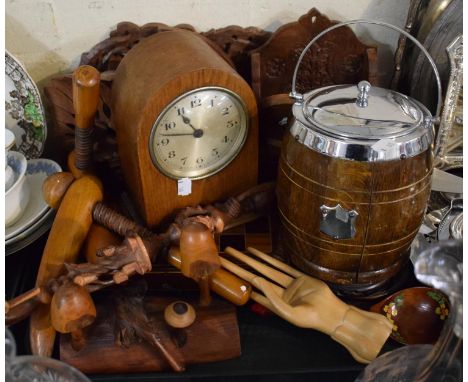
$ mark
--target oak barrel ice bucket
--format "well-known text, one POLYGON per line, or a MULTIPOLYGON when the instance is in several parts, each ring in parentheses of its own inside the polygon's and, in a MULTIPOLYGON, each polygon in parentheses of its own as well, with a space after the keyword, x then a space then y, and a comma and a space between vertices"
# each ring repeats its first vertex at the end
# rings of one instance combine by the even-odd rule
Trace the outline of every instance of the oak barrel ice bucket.
POLYGON ((398 31, 413 41, 425 53, 435 72, 439 93, 439 98, 436 115, 440 112, 441 95, 440 79, 433 60, 419 42, 406 32, 392 25, 375 21, 357 20, 336 25, 321 32, 306 46, 299 59, 293 77, 291 97, 295 99, 292 112, 294 116, 289 133, 285 134, 278 171, 277 195, 281 226, 281 241, 284 253, 295 266, 313 276, 335 285, 360 286, 381 284, 395 275, 408 263, 410 245, 420 227, 430 193, 433 159, 434 119, 426 107, 417 101, 395 91, 374 87, 364 80, 357 85, 336 85, 314 90, 304 95, 296 93, 296 76, 301 60, 308 49, 324 34, 341 26, 360 23, 382 25, 398 31))

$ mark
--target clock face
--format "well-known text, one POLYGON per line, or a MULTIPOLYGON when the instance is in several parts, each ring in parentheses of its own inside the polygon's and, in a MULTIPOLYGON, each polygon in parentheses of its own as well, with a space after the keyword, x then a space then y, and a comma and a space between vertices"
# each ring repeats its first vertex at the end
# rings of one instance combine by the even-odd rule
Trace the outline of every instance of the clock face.
POLYGON ((167 106, 156 120, 152 128, 149 146, 151 157, 154 164, 159 170, 169 177, 177 179, 186 177, 194 179, 201 179, 214 174, 224 168, 234 159, 241 149, 246 139, 248 128, 248 117, 246 108, 242 100, 234 93, 224 88, 212 87, 207 87, 194 90, 184 94, 176 99, 167 106))

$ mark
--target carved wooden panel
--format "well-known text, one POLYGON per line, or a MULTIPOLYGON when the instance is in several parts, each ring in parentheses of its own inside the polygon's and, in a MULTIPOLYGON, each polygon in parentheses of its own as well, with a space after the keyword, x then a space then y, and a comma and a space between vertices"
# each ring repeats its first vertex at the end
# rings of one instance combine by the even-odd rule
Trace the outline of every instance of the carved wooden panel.
MULTIPOLYGON (((298 21, 287 24, 279 28, 264 45, 252 52, 252 86, 259 100, 275 94, 290 92, 293 72, 299 57, 307 43, 325 29, 338 23, 319 13, 317 9, 313 8, 306 14, 300 17, 298 21)), ((299 69, 297 81, 297 90, 302 93, 321 87, 336 84, 356 83, 363 79, 368 79, 369 73, 376 69, 369 65, 367 51, 370 48, 359 41, 350 28, 342 27, 323 36, 306 54, 299 69)))
POLYGON ((261 46, 271 37, 272 33, 253 27, 244 28, 237 26, 228 26, 228 27, 217 29, 213 29, 203 33, 202 34, 217 44, 228 56, 233 62, 239 74, 250 84, 251 82, 251 73, 250 52, 261 46))
MULTIPOLYGON (((314 8, 296 21, 278 28, 266 43, 251 53, 252 79, 252 86, 259 105, 260 131, 260 147, 259 151, 260 169, 260 181, 275 181, 277 171, 282 139, 292 116, 291 111, 292 100, 288 97, 291 87, 294 69, 304 48, 314 37, 327 28, 337 24, 314 8)), ((305 93, 317 88, 337 84, 353 84, 365 79, 376 85, 377 74, 376 65, 376 49, 365 45, 359 41, 350 28, 343 27, 326 34, 307 51, 300 65, 296 81, 296 92, 305 93)))
POLYGON ((140 26, 130 22, 122 22, 117 25, 116 29, 110 32, 109 37, 91 48, 88 52, 84 52, 81 56, 80 65, 90 65, 95 67, 102 72, 116 69, 121 60, 130 49, 142 39, 159 32, 180 28, 194 31, 193 27, 187 24, 182 24, 172 27, 162 23, 150 23, 140 26))

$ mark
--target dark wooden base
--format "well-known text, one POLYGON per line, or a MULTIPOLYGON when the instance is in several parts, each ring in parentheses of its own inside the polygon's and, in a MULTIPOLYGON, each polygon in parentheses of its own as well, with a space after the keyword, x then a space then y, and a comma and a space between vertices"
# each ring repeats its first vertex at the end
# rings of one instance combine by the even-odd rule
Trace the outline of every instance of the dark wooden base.
MULTIPOLYGON (((60 339, 60 359, 87 374, 106 373, 131 373, 170 370, 169 365, 156 348, 152 347, 144 341, 132 344, 127 348, 115 344, 115 337, 114 330, 115 316, 114 311, 108 303, 104 302, 97 305, 97 319, 87 333, 87 344, 83 349, 77 352, 71 348, 70 335, 62 335, 60 339)), ((241 353, 239 333, 235 306, 223 301, 215 299, 209 307, 198 307, 197 302, 188 300, 195 308, 197 315, 195 322, 186 330, 187 341, 180 349, 187 365, 225 360, 239 357, 241 353)), ((178 298, 165 297, 149 297, 145 306, 149 317, 157 322, 158 333, 163 341, 171 338, 171 334, 163 320, 163 311, 166 306, 178 298)))

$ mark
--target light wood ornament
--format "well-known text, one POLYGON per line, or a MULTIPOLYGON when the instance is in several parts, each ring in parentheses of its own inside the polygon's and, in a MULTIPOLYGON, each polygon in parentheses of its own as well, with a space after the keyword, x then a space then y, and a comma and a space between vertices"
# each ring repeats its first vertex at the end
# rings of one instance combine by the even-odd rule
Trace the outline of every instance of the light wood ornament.
POLYGON ((250 248, 246 250, 283 272, 280 272, 232 248, 228 247, 225 252, 246 264, 266 278, 250 272, 224 258, 222 260, 222 266, 250 283, 262 293, 252 291, 251 298, 291 323, 299 327, 315 329, 327 334, 333 339, 345 347, 358 362, 369 363, 376 357, 392 331, 392 325, 384 316, 358 309, 339 300, 324 282, 306 275, 271 257, 257 250, 250 248), (267 278, 281 285, 281 287, 267 280, 267 278))
MULTIPOLYGON (((93 176, 86 175, 72 183, 65 194, 55 217, 43 254, 36 281, 36 286, 44 286, 51 278, 56 278, 64 272, 64 262, 71 263, 75 262, 92 222, 92 213, 94 205, 103 199, 103 188, 100 180, 93 176)), ((51 356, 55 338, 55 331, 50 322, 50 312, 49 305, 41 305, 32 313, 30 323, 30 340, 32 353, 36 355, 51 356)))

